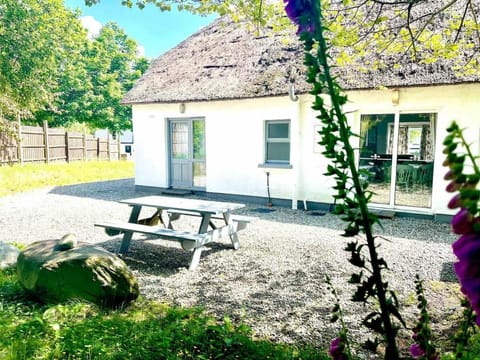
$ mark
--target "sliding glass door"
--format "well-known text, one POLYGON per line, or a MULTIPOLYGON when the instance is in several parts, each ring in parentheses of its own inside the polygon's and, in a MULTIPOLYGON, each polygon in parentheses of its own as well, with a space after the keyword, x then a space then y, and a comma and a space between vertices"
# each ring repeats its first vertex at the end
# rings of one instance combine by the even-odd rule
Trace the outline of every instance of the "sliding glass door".
POLYGON ((435 126, 436 113, 397 113, 395 114, 373 114, 361 116, 361 135, 359 167, 363 180, 368 182, 374 194, 372 198, 373 203, 395 206, 403 206, 423 208, 431 208, 431 203, 434 161, 435 126))

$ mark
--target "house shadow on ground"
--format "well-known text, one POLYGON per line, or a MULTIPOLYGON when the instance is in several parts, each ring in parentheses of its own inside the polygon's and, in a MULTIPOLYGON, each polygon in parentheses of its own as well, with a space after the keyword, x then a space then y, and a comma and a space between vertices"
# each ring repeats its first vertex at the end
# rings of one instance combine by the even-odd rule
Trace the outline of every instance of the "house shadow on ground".
POLYGON ((126 178, 128 179, 123 179, 77 184, 73 185, 59 186, 54 188, 49 192, 52 194, 96 199, 110 201, 118 201, 124 199, 147 195, 152 195, 155 193, 136 190, 133 178, 126 178))

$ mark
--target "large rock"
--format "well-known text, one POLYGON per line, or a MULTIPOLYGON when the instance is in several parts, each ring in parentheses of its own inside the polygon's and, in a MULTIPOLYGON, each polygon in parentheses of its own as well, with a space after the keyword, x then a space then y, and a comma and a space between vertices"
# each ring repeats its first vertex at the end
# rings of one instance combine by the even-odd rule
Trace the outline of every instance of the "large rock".
POLYGON ((137 298, 139 293, 138 282, 126 264, 117 256, 100 247, 81 243, 77 244, 75 238, 71 235, 67 235, 59 240, 46 240, 33 243, 23 250, 18 257, 17 268, 19 282, 25 289, 44 302, 61 302, 71 299, 82 299, 93 302, 102 306, 109 306, 113 307, 125 304, 137 298))
POLYGON ((8 267, 13 266, 17 263, 17 259, 20 252, 19 249, 14 246, 0 241, 0 269, 4 269, 8 267))

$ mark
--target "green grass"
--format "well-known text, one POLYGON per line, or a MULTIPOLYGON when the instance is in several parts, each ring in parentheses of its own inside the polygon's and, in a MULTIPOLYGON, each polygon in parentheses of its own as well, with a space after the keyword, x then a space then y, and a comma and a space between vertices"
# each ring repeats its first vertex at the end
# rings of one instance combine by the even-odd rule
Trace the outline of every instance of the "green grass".
POLYGON ((112 311, 103 310, 91 304, 77 301, 65 304, 43 305, 30 301, 23 292, 17 281, 14 270, 0 271, 0 343, 0 359, 147 359, 286 359, 324 360, 328 358, 323 351, 311 348, 273 343, 265 340, 254 340, 250 329, 243 324, 234 325, 227 317, 221 322, 205 315, 201 309, 173 307, 153 301, 137 300, 125 309, 112 311))
POLYGON ((36 189, 49 186, 58 186, 126 178, 130 178, 134 176, 134 163, 130 161, 90 161, 86 162, 80 161, 70 163, 32 164, 5 166, 0 166, 0 196, 36 189))

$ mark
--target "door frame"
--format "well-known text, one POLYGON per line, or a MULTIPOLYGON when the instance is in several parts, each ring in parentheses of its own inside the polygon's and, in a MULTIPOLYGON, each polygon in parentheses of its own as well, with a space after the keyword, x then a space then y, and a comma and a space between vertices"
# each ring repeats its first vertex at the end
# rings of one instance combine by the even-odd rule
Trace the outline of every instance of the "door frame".
MULTIPOLYGON (((400 124, 400 116, 403 114, 435 114, 435 119, 433 123, 432 131, 434 140, 433 147, 433 154, 436 155, 436 147, 438 140, 436 135, 439 122, 440 113, 440 109, 396 109, 384 110, 386 109, 378 111, 365 111, 359 112, 359 123, 361 127, 361 117, 364 115, 393 115, 393 128, 392 149, 391 168, 390 185, 389 200, 388 204, 371 202, 373 206, 386 209, 413 210, 423 212, 432 210, 433 206, 433 193, 435 178, 432 179, 432 189, 430 207, 421 207, 406 205, 395 205, 396 187, 396 176, 391 175, 397 173, 399 132, 400 124)), ((357 166, 360 164, 360 157, 358 157, 357 166)), ((391 131, 389 126, 388 133, 391 131)))
MULTIPOLYGON (((175 118, 166 118, 167 129, 167 144, 168 154, 167 152, 168 160, 168 186, 172 188, 184 189, 193 190, 205 190, 205 187, 194 186, 193 163, 202 163, 206 164, 206 155, 203 160, 193 159, 193 121, 201 120, 201 121, 205 122, 205 117, 183 117, 175 118), (173 186, 173 159, 172 155, 173 151, 172 146, 172 124, 175 122, 188 122, 188 157, 187 162, 190 166, 189 173, 189 186, 173 186)), ((205 132, 204 134, 204 144, 205 142, 205 132)))

